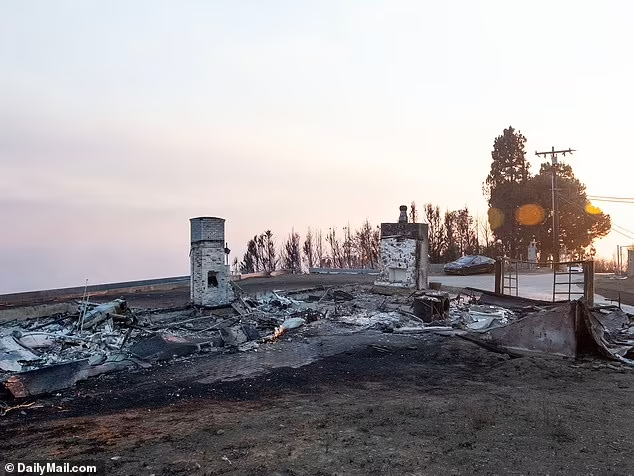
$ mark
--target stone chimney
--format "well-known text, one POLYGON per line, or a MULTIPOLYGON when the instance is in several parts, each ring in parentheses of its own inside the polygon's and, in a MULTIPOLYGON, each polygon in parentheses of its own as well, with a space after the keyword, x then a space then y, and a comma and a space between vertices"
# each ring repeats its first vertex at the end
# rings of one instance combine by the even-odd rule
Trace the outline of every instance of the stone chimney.
POLYGON ((400 214, 399 218, 398 223, 408 223, 407 206, 405 205, 401 205, 400 208, 400 214))
POLYGON ((381 223, 380 260, 380 270, 375 284, 381 286, 391 286, 418 289, 426 289, 428 282, 428 225, 421 223, 408 223, 407 212, 407 206, 402 205, 400 209, 399 223, 381 223))
POLYGON ((217 217, 198 217, 190 219, 191 233, 190 264, 190 291, 193 304, 204 306, 214 306, 228 304, 234 299, 229 277, 229 266, 225 264, 226 256, 225 231, 225 220, 217 217))

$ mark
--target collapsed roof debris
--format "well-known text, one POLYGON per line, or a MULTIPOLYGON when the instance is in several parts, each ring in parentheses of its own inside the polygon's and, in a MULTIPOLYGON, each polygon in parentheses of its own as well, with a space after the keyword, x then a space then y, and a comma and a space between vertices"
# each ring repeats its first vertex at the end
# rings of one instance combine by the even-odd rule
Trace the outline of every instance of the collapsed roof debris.
POLYGON ((91 359, 82 359, 44 367, 15 374, 8 378, 4 383, 6 387, 14 397, 26 397, 49 393, 70 387, 79 381, 102 374, 135 366, 136 362, 128 356, 123 354, 114 354, 97 363, 91 359))
POLYGON ((19 371, 23 368, 21 362, 30 362, 38 360, 38 356, 22 345, 12 336, 5 336, 0 339, 0 370, 9 371, 19 371))
POLYGON ((577 302, 569 302, 546 309, 533 312, 519 319, 514 320, 506 325, 499 325, 491 328, 483 335, 484 339, 511 350, 526 353, 535 353, 555 355, 567 357, 577 357, 577 341, 575 323, 575 315, 577 308, 577 302))
POLYGON ((555 303, 502 296, 478 290, 470 290, 456 295, 441 291, 421 290, 408 294, 409 290, 377 288, 370 285, 348 286, 338 289, 321 287, 291 291, 273 291, 252 295, 236 291, 234 302, 209 308, 189 306, 169 309, 131 310, 123 298, 100 304, 78 304, 73 312, 42 318, 11 322, 0 326, 0 382, 16 398, 40 395, 70 387, 82 380, 108 372, 134 368, 150 368, 155 362, 183 358, 197 353, 252 352, 273 349, 277 340, 304 340, 337 333, 343 335, 360 332, 382 332, 417 335, 432 332, 463 337, 490 350, 516 356, 531 352, 576 358, 580 351, 591 351, 626 364, 634 365, 634 326, 631 316, 613 307, 589 308, 580 301, 555 303))
POLYGON ((604 306, 606 307, 584 308, 580 314, 580 316, 587 330, 591 333, 593 342, 596 343, 599 353, 608 358, 622 362, 629 365, 634 365, 634 324, 632 316, 627 314, 617 307, 613 306, 604 306))
POLYGON ((80 318, 80 329, 89 329, 93 328, 110 317, 114 318, 126 312, 127 305, 125 301, 121 299, 116 299, 116 300, 102 304, 97 305, 91 309, 82 309, 82 314, 80 318))

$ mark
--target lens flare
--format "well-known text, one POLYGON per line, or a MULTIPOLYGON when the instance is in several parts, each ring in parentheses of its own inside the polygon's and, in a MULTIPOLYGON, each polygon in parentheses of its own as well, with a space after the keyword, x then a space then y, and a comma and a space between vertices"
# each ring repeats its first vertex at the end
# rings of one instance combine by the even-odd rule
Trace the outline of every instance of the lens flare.
POLYGON ((488 217, 490 228, 494 230, 501 227, 504 222, 504 212, 497 208, 490 208, 487 213, 488 213, 488 217))
POLYGON ((543 220, 545 216, 545 211, 540 205, 536 204, 526 204, 519 207, 516 211, 515 216, 516 220, 520 225, 529 226, 534 226, 540 224, 543 220))
POLYGON ((602 213, 601 209, 600 208, 593 205, 592 203, 588 202, 585 207, 586 212, 591 215, 597 215, 602 213))

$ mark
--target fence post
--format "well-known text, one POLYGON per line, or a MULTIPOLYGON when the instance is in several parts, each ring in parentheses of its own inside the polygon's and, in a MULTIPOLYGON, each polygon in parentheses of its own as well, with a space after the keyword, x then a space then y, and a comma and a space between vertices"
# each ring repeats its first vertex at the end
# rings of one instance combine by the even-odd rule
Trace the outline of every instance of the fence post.
POLYGON ((504 266, 504 262, 503 258, 498 258, 495 263, 495 287, 494 291, 499 294, 503 294, 503 286, 504 266))
POLYGON ((594 270, 594 264, 593 260, 583 261, 584 285, 584 299, 588 307, 594 307, 594 295, 595 291, 594 280, 595 275, 594 270))

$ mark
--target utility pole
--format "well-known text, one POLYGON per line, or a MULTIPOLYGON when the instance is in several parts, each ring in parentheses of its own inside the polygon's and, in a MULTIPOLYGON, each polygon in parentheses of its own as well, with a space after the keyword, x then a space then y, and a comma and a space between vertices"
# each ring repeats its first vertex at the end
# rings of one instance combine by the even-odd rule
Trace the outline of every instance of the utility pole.
POLYGON ((566 153, 571 154, 576 150, 571 149, 563 150, 555 150, 554 145, 551 151, 543 152, 535 152, 535 156, 542 156, 546 157, 550 153, 552 166, 552 197, 553 217, 553 270, 555 266, 554 263, 558 263, 560 259, 559 232, 559 206, 558 199, 557 176, 558 156, 556 155, 561 153, 565 158, 566 153))

